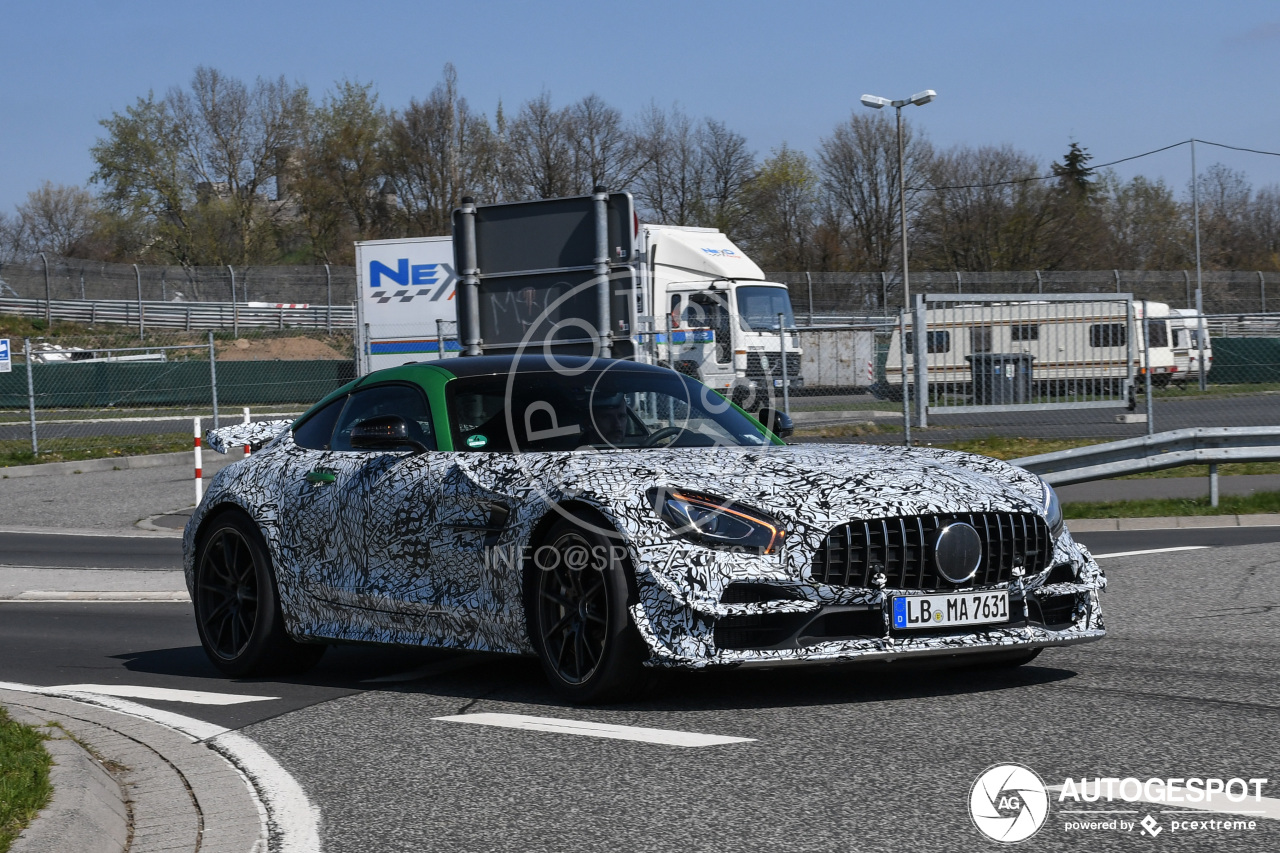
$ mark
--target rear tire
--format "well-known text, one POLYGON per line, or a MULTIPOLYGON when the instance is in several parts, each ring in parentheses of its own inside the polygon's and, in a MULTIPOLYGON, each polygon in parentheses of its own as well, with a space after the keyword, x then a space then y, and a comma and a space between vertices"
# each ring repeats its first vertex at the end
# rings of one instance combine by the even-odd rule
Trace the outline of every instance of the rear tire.
POLYGON ((242 512, 232 511, 217 517, 200 535, 195 560, 195 587, 193 601, 198 631, 204 651, 216 668, 226 675, 237 677, 268 674, 300 673, 314 666, 326 649, 325 645, 297 643, 286 633, 268 550, 256 524, 242 512))
POLYGON ((551 526, 526 570, 526 620, 529 637, 550 683, 565 699, 578 704, 596 704, 636 697, 649 689, 652 680, 641 665, 649 653, 628 612, 630 567, 617 538, 601 535, 590 521, 565 519, 551 526))

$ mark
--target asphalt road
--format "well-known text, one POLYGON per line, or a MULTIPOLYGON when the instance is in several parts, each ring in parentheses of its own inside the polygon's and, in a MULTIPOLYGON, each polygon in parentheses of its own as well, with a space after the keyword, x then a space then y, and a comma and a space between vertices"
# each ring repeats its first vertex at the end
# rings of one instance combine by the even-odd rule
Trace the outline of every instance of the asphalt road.
MULTIPOLYGON (((202 658, 188 604, 0 604, 0 682, 136 685, 275 698, 224 707, 142 699, 143 703, 238 728, 262 744, 299 780, 321 812, 326 851, 502 849, 521 850, 615 849, 960 850, 1005 849, 978 834, 965 807, 974 779, 993 763, 1021 762, 1054 786, 1069 777, 1266 777, 1265 795, 1280 798, 1280 567, 1280 528, 1220 529, 1081 534, 1097 554, 1199 545, 1213 548, 1105 559, 1112 586, 1104 598, 1110 634, 1103 642, 1046 652, 1031 665, 1007 671, 819 668, 675 674, 645 702, 600 708, 568 707, 553 697, 533 659, 360 648, 332 649, 313 673, 290 681, 224 679, 202 658), (501 713, 749 738, 742 742, 695 748, 456 723, 435 718, 458 714, 501 713)), ((1214 833, 1173 831, 1168 805, 1053 802, 1047 823, 1026 849, 1280 850, 1280 820, 1258 818, 1256 829, 1214 833), (1157 839, 1118 830, 1067 831, 1068 810, 1123 809, 1131 821, 1150 814, 1165 828, 1157 839)), ((32 541, 0 535, 0 562, 13 565, 10 547, 73 566, 111 561, 156 569, 168 558, 151 540, 106 538, 77 552, 65 536, 32 541)))

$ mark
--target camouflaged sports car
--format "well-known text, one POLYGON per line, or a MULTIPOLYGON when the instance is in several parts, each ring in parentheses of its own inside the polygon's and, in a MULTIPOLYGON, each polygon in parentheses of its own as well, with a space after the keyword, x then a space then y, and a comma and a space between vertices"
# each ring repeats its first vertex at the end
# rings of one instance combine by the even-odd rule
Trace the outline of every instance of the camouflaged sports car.
MULTIPOLYGON (((701 667, 934 657, 1018 665, 1046 647, 1095 640, 1105 635, 1098 597, 1106 581, 1094 559, 1067 533, 1054 491, 1035 476, 998 460, 943 450, 880 446, 788 445, 760 422, 693 379, 662 368, 602 359, 483 356, 409 365, 371 373, 331 393, 296 421, 235 426, 208 433, 213 449, 262 444, 260 451, 218 473, 184 532, 185 570, 202 642, 210 659, 228 675, 306 668, 333 642, 365 642, 537 654, 551 682, 573 701, 601 701, 626 694, 645 682, 644 667, 701 667)), ((777 426, 785 419, 767 408, 761 417, 777 426)))

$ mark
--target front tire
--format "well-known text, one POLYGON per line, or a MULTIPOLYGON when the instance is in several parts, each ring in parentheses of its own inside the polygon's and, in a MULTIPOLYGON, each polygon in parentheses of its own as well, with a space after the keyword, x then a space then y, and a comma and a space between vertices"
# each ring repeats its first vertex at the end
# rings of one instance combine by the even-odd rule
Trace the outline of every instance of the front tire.
POLYGON ((302 672, 312 667, 324 653, 325 645, 296 643, 286 633, 268 552, 257 525, 242 512, 232 511, 219 516, 201 533, 195 560, 194 606, 198 631, 204 651, 214 666, 224 674, 235 677, 302 672))
POLYGON ((630 569, 617 538, 601 535, 590 522, 566 519, 556 523, 546 534, 526 571, 526 617, 529 636, 551 685, 569 701, 580 704, 594 704, 634 697, 648 689, 650 680, 641 666, 648 653, 640 634, 631 622, 628 607, 630 569))

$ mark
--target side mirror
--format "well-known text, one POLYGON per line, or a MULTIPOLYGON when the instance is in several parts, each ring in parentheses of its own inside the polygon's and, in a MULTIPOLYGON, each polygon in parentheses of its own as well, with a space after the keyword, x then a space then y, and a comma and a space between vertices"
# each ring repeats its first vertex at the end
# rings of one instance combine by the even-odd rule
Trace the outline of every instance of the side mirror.
POLYGON ((779 437, 786 438, 794 433, 794 424, 792 418, 787 414, 772 407, 764 407, 759 410, 758 420, 779 437))
POLYGON ((407 422, 400 415, 383 415, 366 419, 356 424, 352 429, 350 436, 350 442, 353 449, 377 451, 400 451, 411 448, 420 452, 428 449, 420 442, 409 437, 407 422))

